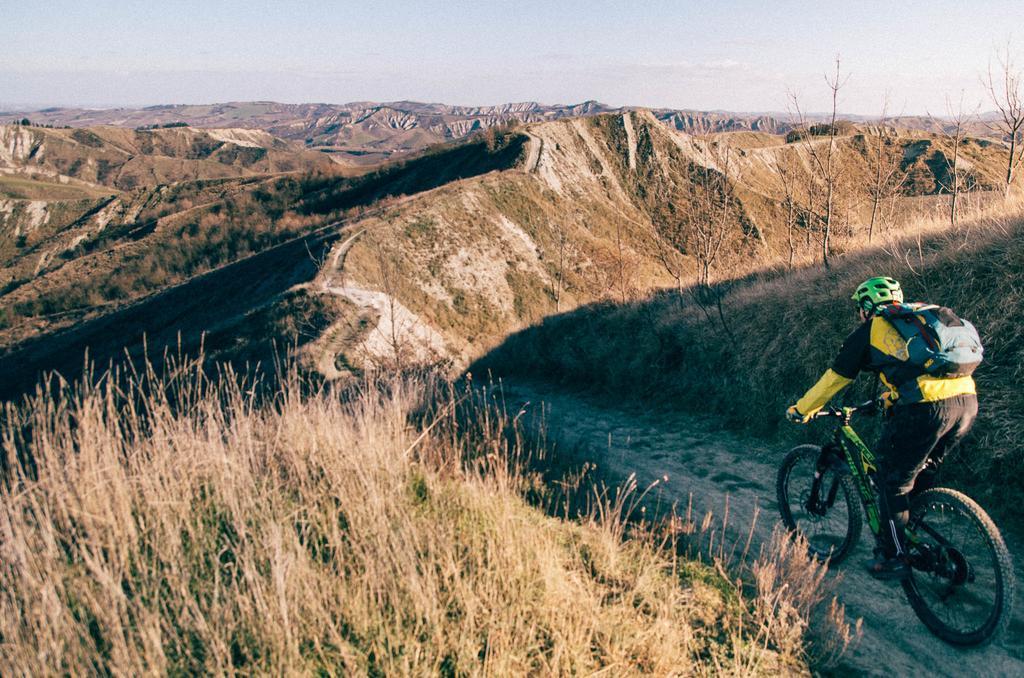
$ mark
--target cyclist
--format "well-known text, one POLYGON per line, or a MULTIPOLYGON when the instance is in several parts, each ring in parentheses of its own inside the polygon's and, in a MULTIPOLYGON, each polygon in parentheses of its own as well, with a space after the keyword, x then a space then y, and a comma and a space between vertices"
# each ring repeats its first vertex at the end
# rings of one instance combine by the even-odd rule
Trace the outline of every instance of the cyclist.
POLYGON ((804 424, 863 370, 876 373, 889 390, 884 396, 888 412, 877 450, 880 498, 881 538, 873 560, 867 562, 868 572, 878 579, 892 580, 905 578, 909 573, 904 546, 904 529, 908 521, 910 496, 931 486, 936 472, 945 454, 959 443, 973 425, 978 409, 975 386, 972 376, 942 377, 928 375, 923 369, 915 369, 908 361, 907 341, 881 313, 890 304, 903 304, 903 295, 899 282, 889 277, 871 277, 858 287, 851 298, 856 302, 860 324, 845 340, 832 366, 798 402, 787 410, 787 418, 804 424))

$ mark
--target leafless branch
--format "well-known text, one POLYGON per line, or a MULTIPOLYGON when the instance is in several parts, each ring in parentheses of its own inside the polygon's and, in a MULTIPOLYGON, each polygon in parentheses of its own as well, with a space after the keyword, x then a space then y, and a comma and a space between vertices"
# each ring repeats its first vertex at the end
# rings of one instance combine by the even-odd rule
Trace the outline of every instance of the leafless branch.
POLYGON ((990 129, 999 133, 1008 145, 1004 195, 1008 196, 1015 179, 1017 170, 1024 159, 1024 95, 1022 95, 1021 86, 1024 75, 1016 64, 1012 52, 1012 44, 1008 41, 1003 50, 998 50, 995 55, 999 72, 994 74, 991 60, 988 66, 987 77, 983 82, 991 100, 996 107, 1000 115, 999 119, 989 125, 990 129))

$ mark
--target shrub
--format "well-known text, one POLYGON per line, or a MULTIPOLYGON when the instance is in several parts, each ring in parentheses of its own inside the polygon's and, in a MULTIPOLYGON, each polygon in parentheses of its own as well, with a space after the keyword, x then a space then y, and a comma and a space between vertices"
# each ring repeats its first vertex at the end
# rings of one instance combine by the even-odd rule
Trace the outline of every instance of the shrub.
POLYGON ((6 414, 4 454, 31 437, 32 463, 20 465, 7 455, 10 473, 0 487, 0 520, 5 527, 0 547, 0 662, 13 673, 281 673, 389 675, 544 674, 590 673, 613 666, 617 672, 702 674, 807 673, 802 638, 822 570, 798 559, 803 550, 790 546, 758 562, 753 598, 714 568, 677 557, 640 532, 628 535, 619 503, 578 523, 562 522, 528 506, 520 495, 536 483, 521 462, 525 439, 487 397, 461 395, 426 377, 405 381, 367 382, 343 399, 323 390, 307 395, 293 376, 266 400, 254 397, 251 385, 228 375, 212 382, 189 363, 160 378, 143 369, 139 380, 46 391, 6 414))
POLYGON ((94 148, 99 148, 103 146, 103 140, 94 133, 86 129, 79 128, 72 131, 71 138, 83 145, 94 148))
POLYGON ((789 144, 794 143, 803 139, 807 138, 807 130, 801 128, 792 130, 786 134, 785 139, 786 143, 789 144))
POLYGON ((834 130, 835 136, 840 136, 852 133, 854 129, 853 124, 848 121, 839 120, 833 125, 826 123, 812 124, 809 128, 810 135, 815 136, 830 136, 834 130))

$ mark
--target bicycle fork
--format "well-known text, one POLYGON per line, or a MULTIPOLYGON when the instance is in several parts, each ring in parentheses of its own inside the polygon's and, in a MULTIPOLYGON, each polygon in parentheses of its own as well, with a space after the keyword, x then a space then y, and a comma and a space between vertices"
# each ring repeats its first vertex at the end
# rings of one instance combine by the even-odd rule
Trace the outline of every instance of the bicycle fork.
POLYGON ((826 472, 833 467, 834 463, 831 458, 831 453, 827 450, 823 450, 816 466, 809 496, 804 508, 809 514, 822 517, 833 507, 840 485, 840 478, 839 474, 834 474, 824 499, 821 498, 822 489, 826 472))

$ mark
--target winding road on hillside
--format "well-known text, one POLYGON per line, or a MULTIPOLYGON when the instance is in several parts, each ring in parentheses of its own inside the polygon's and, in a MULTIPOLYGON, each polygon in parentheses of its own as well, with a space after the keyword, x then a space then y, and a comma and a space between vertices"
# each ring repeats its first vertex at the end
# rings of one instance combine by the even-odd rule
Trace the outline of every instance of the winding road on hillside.
MULTIPOLYGON (((752 516, 759 512, 754 531, 753 553, 779 523, 775 494, 776 470, 786 450, 769 447, 764 441, 743 437, 719 429, 712 418, 663 411, 616 409, 579 396, 560 392, 542 385, 516 382, 503 385, 507 404, 513 413, 526 404, 527 411, 543 408, 549 439, 574 459, 594 461, 605 481, 618 484, 634 474, 641 490, 667 475, 668 482, 660 481, 655 494, 663 507, 676 503, 684 509, 692 498, 697 517, 709 510, 720 519, 726 509, 736 537, 746 537, 752 516)), ((862 562, 870 557, 870 535, 865 531, 856 550, 829 577, 840 575, 837 591, 850 619, 863 618, 863 640, 846 655, 836 673, 844 675, 901 676, 1024 676, 1024 617, 1019 596, 1009 630, 996 643, 984 648, 963 650, 947 645, 932 635, 916 617, 898 584, 875 581, 861 567, 862 562)), ((1019 544, 1009 544, 1016 558, 1018 583, 1024 582, 1019 544)))

